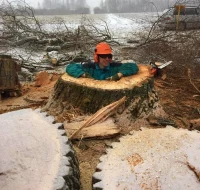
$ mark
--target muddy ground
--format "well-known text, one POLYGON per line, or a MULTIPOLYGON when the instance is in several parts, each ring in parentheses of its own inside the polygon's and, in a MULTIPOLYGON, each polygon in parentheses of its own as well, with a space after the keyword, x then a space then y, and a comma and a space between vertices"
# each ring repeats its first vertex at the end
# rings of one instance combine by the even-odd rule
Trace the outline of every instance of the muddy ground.
MULTIPOLYGON (((172 65, 165 73, 167 74, 162 78, 155 78, 155 88, 158 94, 159 98, 160 109, 158 112, 162 111, 164 113, 164 117, 171 121, 175 122, 175 127, 186 128, 190 129, 195 128, 200 129, 198 126, 192 126, 191 120, 200 118, 200 78, 197 70, 197 77, 191 79, 191 78, 186 75, 178 76, 175 70, 172 65)), ((44 75, 39 77, 37 82, 25 82, 21 83, 22 87, 22 96, 18 97, 8 97, 4 96, 0 103, 0 114, 11 111, 16 110, 27 108, 31 108, 35 109, 41 107, 42 107, 46 104, 56 82, 60 75, 56 74, 51 74, 47 77, 44 75)), ((119 136, 111 139, 102 140, 94 139, 78 141, 73 142, 74 148, 77 154, 80 166, 81 176, 82 189, 87 190, 91 189, 92 185, 92 176, 99 161, 99 157, 103 155, 106 151, 106 148, 109 147, 112 142, 118 140, 119 136)), ((146 118, 141 118, 135 125, 138 130, 140 126, 145 127, 164 127, 159 125, 154 126, 149 123, 146 118)), ((79 113, 71 112, 67 116, 61 115, 55 118, 58 122, 62 122, 66 120, 70 117, 74 117, 79 113)), ((122 129, 123 133, 129 132, 129 130, 123 130, 122 129)))

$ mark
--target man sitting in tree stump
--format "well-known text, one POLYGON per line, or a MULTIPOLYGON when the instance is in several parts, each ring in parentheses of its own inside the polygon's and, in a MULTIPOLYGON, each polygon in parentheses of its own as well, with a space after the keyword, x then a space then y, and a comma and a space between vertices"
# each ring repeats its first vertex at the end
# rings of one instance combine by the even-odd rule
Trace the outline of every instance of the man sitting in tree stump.
POLYGON ((104 42, 100 42, 102 43, 97 44, 94 54, 94 63, 74 64, 73 63, 69 64, 66 68, 66 72, 70 75, 76 78, 83 77, 88 78, 92 78, 98 80, 110 80, 117 81, 124 76, 129 76, 137 73, 139 69, 136 63, 128 63, 124 64, 117 62, 112 62, 112 50, 110 46, 106 43, 104 42))

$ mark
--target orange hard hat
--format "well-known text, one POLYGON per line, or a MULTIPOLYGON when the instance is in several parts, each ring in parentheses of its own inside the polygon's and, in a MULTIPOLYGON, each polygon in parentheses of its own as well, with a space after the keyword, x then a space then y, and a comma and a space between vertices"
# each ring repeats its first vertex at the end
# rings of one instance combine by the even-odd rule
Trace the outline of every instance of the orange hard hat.
POLYGON ((98 62, 98 54, 112 54, 112 50, 110 46, 105 42, 100 42, 102 43, 97 44, 95 49, 94 56, 94 61, 97 62, 98 62))

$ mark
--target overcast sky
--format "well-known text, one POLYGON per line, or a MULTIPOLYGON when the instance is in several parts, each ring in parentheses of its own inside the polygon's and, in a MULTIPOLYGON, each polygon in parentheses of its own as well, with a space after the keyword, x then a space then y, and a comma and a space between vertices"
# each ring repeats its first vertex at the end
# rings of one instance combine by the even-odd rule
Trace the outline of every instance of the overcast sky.
MULTIPOLYGON (((33 8, 37 8, 38 3, 39 1, 42 5, 43 0, 24 0, 28 3, 30 4, 28 5, 35 7, 33 8)), ((91 6, 89 7, 93 7, 92 8, 99 5, 101 0, 86 0, 88 4, 89 5, 91 6)))

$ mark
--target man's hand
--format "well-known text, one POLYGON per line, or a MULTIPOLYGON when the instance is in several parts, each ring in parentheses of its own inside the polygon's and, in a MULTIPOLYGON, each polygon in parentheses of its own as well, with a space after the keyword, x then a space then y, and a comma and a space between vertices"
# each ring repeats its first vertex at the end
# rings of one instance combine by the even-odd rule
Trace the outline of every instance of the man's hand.
POLYGON ((88 78, 94 78, 88 73, 83 73, 85 74, 81 75, 81 77, 88 78))
POLYGON ((118 73, 110 77, 106 78, 106 80, 115 81, 121 80, 119 79, 124 75, 122 73, 118 73))

